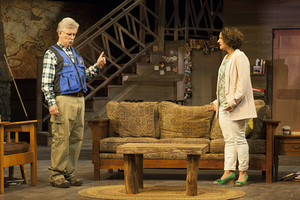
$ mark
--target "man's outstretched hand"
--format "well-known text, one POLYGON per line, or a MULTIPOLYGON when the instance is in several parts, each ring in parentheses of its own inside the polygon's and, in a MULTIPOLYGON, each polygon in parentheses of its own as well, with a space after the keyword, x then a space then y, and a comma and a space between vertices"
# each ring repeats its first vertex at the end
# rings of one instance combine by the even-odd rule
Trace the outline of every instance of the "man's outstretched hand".
POLYGON ((106 60, 104 56, 104 52, 102 52, 97 61, 97 66, 101 67, 101 68, 106 64, 106 60))

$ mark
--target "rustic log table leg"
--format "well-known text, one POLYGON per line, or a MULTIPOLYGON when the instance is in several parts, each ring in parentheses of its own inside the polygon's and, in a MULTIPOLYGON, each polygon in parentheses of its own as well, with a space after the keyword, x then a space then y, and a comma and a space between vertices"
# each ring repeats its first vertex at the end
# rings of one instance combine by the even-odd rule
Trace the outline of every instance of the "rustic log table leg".
POLYGON ((186 195, 189 196, 197 196, 197 189, 198 173, 200 157, 200 155, 187 155, 187 169, 186 186, 186 195))
POLYGON ((136 174, 137 188, 139 189, 143 189, 143 154, 137 154, 136 156, 135 154, 136 170, 136 174))
POLYGON ((138 193, 138 190, 136 176, 137 176, 136 171, 136 166, 135 155, 133 154, 124 154, 124 173, 125 185, 125 189, 127 194, 134 194, 138 193))

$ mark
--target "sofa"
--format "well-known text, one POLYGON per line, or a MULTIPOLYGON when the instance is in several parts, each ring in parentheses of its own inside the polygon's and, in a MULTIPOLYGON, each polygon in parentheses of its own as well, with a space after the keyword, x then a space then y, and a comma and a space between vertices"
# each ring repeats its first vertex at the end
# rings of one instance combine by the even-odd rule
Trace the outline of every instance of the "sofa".
MULTIPOLYGON (((166 101, 160 102, 140 102, 136 103, 130 102, 121 102, 109 101, 106 106, 108 119, 94 119, 86 120, 91 128, 92 138, 92 146, 93 150, 92 161, 94 165, 94 180, 100 180, 100 169, 107 169, 111 171, 114 169, 123 169, 124 165, 124 159, 123 154, 116 154, 117 146, 128 143, 173 143, 196 144, 209 144, 209 150, 206 154, 202 155, 200 159, 199 169, 223 169, 224 163, 224 142, 218 119, 215 118, 215 112, 210 110, 211 105, 197 106, 185 106, 166 101)), ((247 121, 246 137, 249 145, 250 160, 249 165, 249 170, 260 170, 266 177, 266 182, 272 182, 272 172, 274 164, 274 133, 280 121, 269 119, 270 113, 270 108, 261 100, 255 100, 255 103, 258 117, 247 121)), ((182 154, 155 154, 144 154, 144 168, 187 168, 186 155, 182 154)))

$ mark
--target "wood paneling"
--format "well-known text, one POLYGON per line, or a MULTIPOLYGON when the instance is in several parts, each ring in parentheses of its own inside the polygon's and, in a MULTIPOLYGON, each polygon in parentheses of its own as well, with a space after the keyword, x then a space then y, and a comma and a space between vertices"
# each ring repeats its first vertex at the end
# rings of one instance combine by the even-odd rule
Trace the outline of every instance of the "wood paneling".
MULTIPOLYGON (((244 43, 241 49, 249 58, 252 67, 255 63, 256 58, 261 58, 269 60, 267 61, 272 61, 273 35, 273 29, 300 28, 299 20, 300 16, 299 8, 300 6, 300 1, 296 0, 266 0, 262 1, 254 0, 246 1, 226 0, 224 3, 223 12, 224 26, 235 26, 243 32, 245 39, 244 43)), ((272 84, 268 84, 267 89, 267 104, 272 106, 272 84)), ((270 62, 268 73, 272 73, 272 62, 270 62)), ((272 83, 272 76, 268 76, 267 83, 272 83)))

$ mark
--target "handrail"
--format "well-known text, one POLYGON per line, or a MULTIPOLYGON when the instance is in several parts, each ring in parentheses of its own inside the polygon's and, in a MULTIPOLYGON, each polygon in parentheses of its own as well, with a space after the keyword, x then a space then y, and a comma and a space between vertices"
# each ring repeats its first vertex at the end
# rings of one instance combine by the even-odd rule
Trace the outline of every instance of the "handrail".
POLYGON ((99 86, 93 91, 86 96, 85 99, 86 100, 93 96, 97 91, 103 87, 115 77, 122 71, 130 65, 135 61, 142 55, 150 48, 155 45, 158 41, 159 40, 155 40, 154 42, 149 45, 137 55, 130 61, 124 65, 124 66, 111 76, 99 86))
MULTIPOLYGON (((88 43, 92 40, 94 39, 101 34, 115 23, 120 19, 127 13, 133 9, 138 5, 139 5, 142 0, 137 0, 136 2, 131 5, 127 8, 121 13, 116 17, 111 20, 110 22, 106 24, 97 31, 90 36, 83 42, 79 44, 79 45, 75 47, 79 50, 83 47, 82 46, 88 43)), ((105 17, 101 20, 99 21, 105 21, 109 19, 105 17)), ((77 40, 80 41, 80 39, 77 40)), ((118 8, 120 7, 119 5, 118 8)), ((109 16, 111 15, 106 15, 109 16)), ((99 26, 94 26, 97 27, 99 26)), ((86 32, 85 35, 87 34, 86 32)))
POLYGON ((76 41, 79 41, 84 38, 90 33, 94 30, 96 29, 94 28, 100 27, 100 25, 110 18, 124 7, 133 0, 126 0, 112 11, 109 13, 104 17, 97 22, 87 30, 79 36, 77 37, 73 45, 76 45, 77 42, 76 41))

